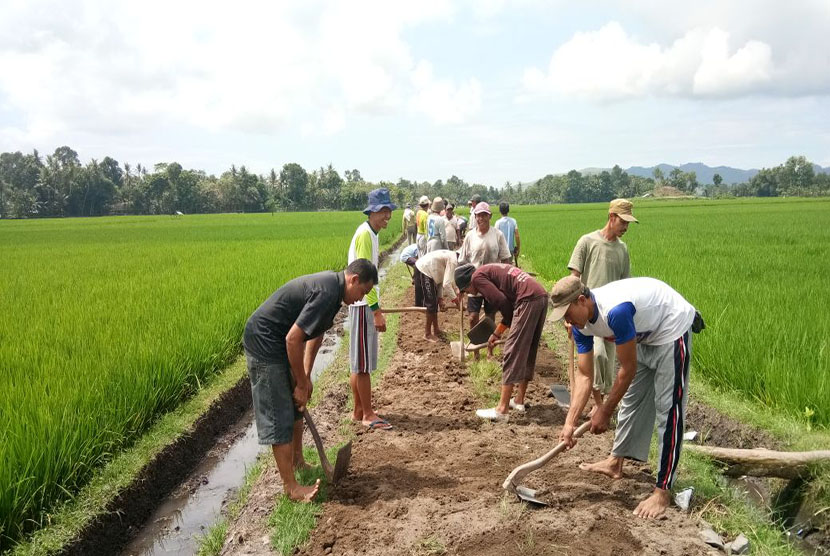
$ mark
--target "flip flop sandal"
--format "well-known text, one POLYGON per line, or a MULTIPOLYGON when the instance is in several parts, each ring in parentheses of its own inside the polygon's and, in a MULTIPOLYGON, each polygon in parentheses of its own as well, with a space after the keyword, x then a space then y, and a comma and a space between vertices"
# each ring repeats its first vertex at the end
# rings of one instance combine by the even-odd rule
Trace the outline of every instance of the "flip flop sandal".
POLYGON ((369 424, 368 427, 371 430, 391 430, 394 426, 384 419, 376 419, 369 424))

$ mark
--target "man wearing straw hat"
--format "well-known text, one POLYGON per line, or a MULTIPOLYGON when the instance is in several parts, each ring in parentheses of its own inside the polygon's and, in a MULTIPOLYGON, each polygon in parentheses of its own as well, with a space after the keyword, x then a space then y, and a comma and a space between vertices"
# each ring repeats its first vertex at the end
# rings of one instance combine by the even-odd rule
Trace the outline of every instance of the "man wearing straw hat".
POLYGON ((434 251, 447 249, 446 220, 441 214, 445 209, 445 203, 440 196, 434 199, 431 206, 431 214, 429 214, 427 221, 427 253, 434 251))
MULTIPOLYGON (((370 374, 376 369, 378 350, 378 332, 386 331, 386 320, 380 307, 379 290, 376 286, 360 301, 349 306, 350 343, 349 347, 351 372, 350 383, 354 399, 353 419, 372 429, 388 430, 393 427, 373 410, 372 402, 370 374)), ((391 212, 397 207, 391 201, 388 188, 379 188, 369 192, 367 208, 363 212, 369 217, 357 229, 350 244, 348 256, 348 263, 360 258, 367 259, 377 267, 379 255, 378 234, 381 229, 386 228, 391 217, 391 212)))
MULTIPOLYGON (((630 277, 630 261, 627 245, 620 239, 626 232, 630 222, 639 222, 632 214, 633 204, 626 199, 614 199, 609 205, 607 222, 603 228, 582 236, 577 243, 568 264, 571 274, 579 278, 588 287, 594 289, 614 281, 630 277)), ((610 390, 616 374, 616 354, 615 345, 612 340, 599 338, 594 347, 594 374, 592 394, 595 408, 601 405, 604 397, 610 390)))
POLYGON ((683 439, 691 350, 691 334, 703 329, 704 323, 693 306, 668 285, 654 278, 629 278, 592 290, 573 275, 558 280, 551 294, 554 320, 564 319, 570 324, 579 354, 575 390, 560 438, 571 447, 577 442, 573 437, 575 426, 588 400, 592 385, 595 338, 613 337, 621 367, 608 396, 591 416, 591 432, 598 435, 608 429, 612 413, 619 403, 618 422, 611 454, 607 459, 591 464, 580 464, 581 469, 602 474, 614 479, 622 478, 623 463, 626 458, 647 461, 656 418, 658 445, 658 469, 656 485, 651 495, 639 503, 633 514, 645 518, 656 518, 665 511, 670 501, 670 490, 674 482, 683 439))

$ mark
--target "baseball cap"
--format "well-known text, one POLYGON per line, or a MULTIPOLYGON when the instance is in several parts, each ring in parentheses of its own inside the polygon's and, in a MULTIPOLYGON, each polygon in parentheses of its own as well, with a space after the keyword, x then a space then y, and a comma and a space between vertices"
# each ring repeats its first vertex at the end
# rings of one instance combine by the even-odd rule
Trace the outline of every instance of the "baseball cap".
POLYGON ((579 277, 569 275, 556 282, 551 292, 550 298, 553 308, 552 319, 555 321, 561 320, 564 316, 570 304, 578 299, 582 292, 584 287, 579 277))
POLYGON ((617 214, 622 219, 628 222, 640 222, 632 215, 633 205, 630 201, 620 198, 611 201, 609 205, 609 214, 617 214))
POLYGON ((470 199, 468 203, 477 203, 481 202, 481 196, 477 194, 474 194, 470 199))
POLYGON ((488 202, 479 202, 473 210, 473 214, 476 215, 482 213, 492 214, 488 202))

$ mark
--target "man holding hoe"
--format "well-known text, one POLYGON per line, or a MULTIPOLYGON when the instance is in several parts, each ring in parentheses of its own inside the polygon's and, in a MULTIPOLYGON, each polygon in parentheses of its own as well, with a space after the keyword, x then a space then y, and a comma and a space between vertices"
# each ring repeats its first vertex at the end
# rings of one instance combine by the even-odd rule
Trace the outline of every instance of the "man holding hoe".
POLYGON ((476 414, 479 418, 498 421, 507 420, 510 408, 520 412, 525 412, 524 398, 529 381, 533 378, 537 352, 548 308, 548 299, 546 290, 526 272, 509 264, 486 264, 476 269, 471 263, 456 268, 455 281, 458 289, 472 295, 480 294, 488 304, 501 313, 502 320, 488 340, 489 348, 492 349, 508 328, 510 329, 505 343, 502 376, 502 384, 499 403, 493 408, 476 410, 476 414), (518 385, 515 399, 511 398, 515 385, 518 385))
MULTIPOLYGON (((621 238, 626 232, 630 222, 639 222, 632 214, 633 203, 624 199, 615 199, 610 202, 606 224, 602 229, 584 235, 578 240, 568 264, 571 274, 579 278, 588 288, 595 289, 614 281, 630 277, 630 262, 628 248, 621 238)), ((614 341, 610 339, 600 338, 594 342, 594 368, 593 386, 594 412, 603 402, 603 398, 609 393, 616 374, 616 350, 614 341)), ((572 331, 568 326, 569 337, 572 331)))
POLYGON ((577 421, 587 402, 592 390, 595 337, 604 338, 613 337, 621 367, 608 396, 591 417, 591 432, 598 435, 608 429, 611 416, 619 403, 618 423, 611 455, 603 461, 580 465, 581 469, 602 474, 614 479, 621 479, 624 458, 647 461, 656 418, 658 434, 658 471, 656 485, 651 495, 639 503, 633 514, 645 518, 654 518, 663 514, 670 502, 670 490, 674 482, 683 439, 691 347, 691 334, 704 328, 703 322, 693 306, 668 285, 654 278, 633 278, 617 281, 593 290, 584 285, 577 276, 570 275, 555 283, 551 296, 554 320, 564 319, 571 327, 578 350, 578 370, 572 402, 559 438, 571 447, 576 443, 573 435, 577 421))
POLYGON ((351 304, 363 298, 378 281, 377 269, 368 260, 358 259, 350 264, 344 272, 326 271, 297 278, 286 283, 267 299, 251 316, 246 323, 243 340, 252 392, 259 444, 271 446, 278 470, 284 486, 284 492, 293 501, 310 502, 319 490, 319 480, 313 486, 302 486, 295 480, 294 471, 307 465, 302 456, 303 412, 312 392, 311 374, 316 356, 322 342, 324 332, 332 326, 334 319, 342 304, 351 304))

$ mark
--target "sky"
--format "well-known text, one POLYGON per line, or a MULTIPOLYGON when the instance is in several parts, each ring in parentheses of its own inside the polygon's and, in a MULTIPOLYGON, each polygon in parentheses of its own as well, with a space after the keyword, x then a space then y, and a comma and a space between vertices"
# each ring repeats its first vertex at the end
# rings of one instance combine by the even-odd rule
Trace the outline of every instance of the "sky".
POLYGON ((234 164, 262 174, 293 161, 310 170, 330 164, 337 170, 358 169, 367 181, 436 180, 456 175, 469 182, 498 186, 582 168, 700 162, 748 169, 777 166, 794 154, 830 167, 830 0, 702 0, 692 3, 638 0, 580 2, 548 0, 421 0, 417 2, 311 0, 270 2, 42 0, 0 0, 0 151, 49 152, 65 144, 77 151, 83 163, 108 156, 133 165, 172 162, 218 175, 234 164))

